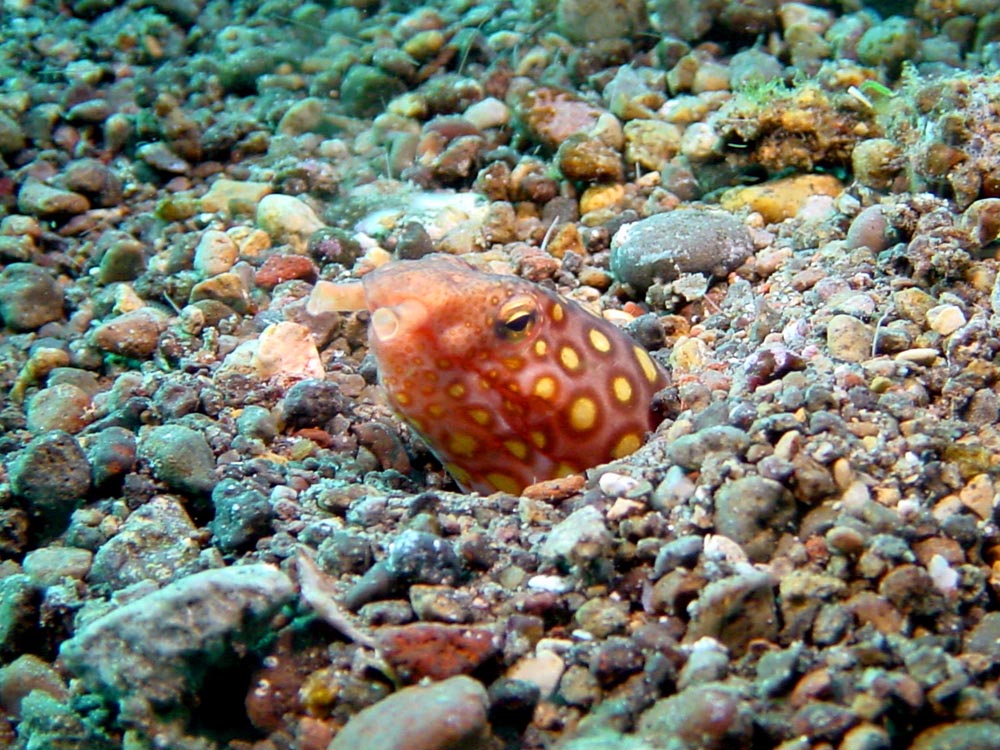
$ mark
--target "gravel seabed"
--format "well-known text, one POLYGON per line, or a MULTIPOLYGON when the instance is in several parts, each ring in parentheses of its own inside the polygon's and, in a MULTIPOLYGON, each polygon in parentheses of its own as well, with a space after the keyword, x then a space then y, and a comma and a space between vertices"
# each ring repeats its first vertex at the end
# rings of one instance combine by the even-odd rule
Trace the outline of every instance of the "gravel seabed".
POLYGON ((1000 265, 1000 10, 991 2, 828 3, 605 0, 296 3, 189 0, 36 2, 4 0, 0 12, 0 566, 0 746, 20 750, 389 750, 633 749, 638 750, 1000 750, 1000 539, 998 520, 1000 265), (351 281, 385 262, 455 253, 484 269, 523 276, 585 304, 626 329, 670 371, 671 385, 656 397, 665 420, 633 456, 512 495, 465 495, 388 405, 366 342, 367 313, 323 311, 308 301, 318 280, 351 281))

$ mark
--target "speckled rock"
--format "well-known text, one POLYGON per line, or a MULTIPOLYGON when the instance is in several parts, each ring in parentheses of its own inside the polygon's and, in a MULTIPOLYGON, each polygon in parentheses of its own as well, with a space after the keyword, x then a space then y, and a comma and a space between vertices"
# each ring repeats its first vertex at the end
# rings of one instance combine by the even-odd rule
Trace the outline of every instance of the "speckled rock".
POLYGON ((167 322, 166 315, 158 310, 149 306, 121 314, 99 325, 90 332, 90 338, 94 345, 105 351, 136 359, 145 359, 151 356, 156 349, 160 335, 166 328, 167 322))
POLYGON ((736 479, 723 485, 715 494, 715 527, 717 532, 732 539, 741 545, 753 561, 766 561, 772 555, 775 543, 794 517, 795 509, 794 499, 780 482, 756 476, 749 476, 736 479))
POLYGON ((462 747, 471 750, 486 750, 489 738, 489 725, 487 719, 487 693, 481 682, 465 676, 456 676, 438 683, 405 688, 354 715, 329 745, 329 750, 352 750, 363 747, 367 750, 443 750, 462 747))
POLYGON ((716 211, 678 210, 654 215, 646 219, 622 226, 614 235, 611 245, 611 271, 618 280, 630 284, 643 292, 656 281, 671 281, 684 274, 701 273, 724 277, 748 259, 754 250, 748 230, 741 222, 729 214, 716 211))
POLYGON ((645 30, 647 23, 645 4, 640 0, 559 0, 556 6, 556 21, 559 32, 574 42, 589 42, 604 39, 629 37, 645 30))
POLYGON ((62 288, 49 272, 35 265, 26 263, 10 263, 0 274, 0 316, 6 326, 16 331, 24 331, 35 330, 46 323, 62 319, 64 312, 64 294, 62 288))
POLYGON ((217 481, 215 473, 215 458, 211 448, 201 432, 180 424, 168 424, 144 429, 140 434, 138 446, 138 455, 147 462, 154 477, 176 491, 198 495, 210 493, 217 481))
POLYGON ((88 580, 93 583, 115 590, 148 580, 164 583, 205 568, 207 563, 201 561, 200 551, 195 541, 197 530, 190 517, 176 497, 162 495, 155 497, 133 512, 124 522, 116 535, 98 549, 94 557, 88 580))
POLYGON ((420 622, 401 626, 386 626, 379 629, 375 636, 380 652, 402 681, 412 684, 425 679, 438 680, 474 672, 497 653, 498 642, 492 631, 486 628, 467 625, 456 625, 428 622, 420 622))
POLYGON ((543 559, 556 564, 569 564, 585 569, 608 554, 611 550, 612 538, 601 513, 595 507, 587 505, 573 512, 565 520, 554 526, 539 548, 539 553, 543 559))
POLYGON ((874 334, 871 327, 855 317, 845 314, 839 314, 832 317, 827 325, 827 345, 832 357, 850 362, 860 362, 872 357, 872 347, 874 334))
POLYGON ((271 565, 253 564, 196 573, 120 607, 86 625, 60 647, 60 657, 70 672, 83 680, 86 685, 125 707, 137 718, 165 709, 178 708, 194 695, 209 671, 236 658, 240 651, 254 645, 274 614, 294 597, 294 587, 286 575, 271 565))
POLYGON ((215 509, 215 515, 210 525, 216 545, 225 552, 247 547, 270 530, 270 523, 274 514, 268 497, 258 489, 245 486, 233 479, 224 479, 212 490, 212 502, 215 509))
POLYGON ((25 502, 29 510, 44 527, 62 528, 68 520, 70 513, 83 502, 90 487, 91 473, 87 459, 81 447, 74 437, 62 431, 53 431, 36 436, 11 463, 8 468, 11 491, 25 502))

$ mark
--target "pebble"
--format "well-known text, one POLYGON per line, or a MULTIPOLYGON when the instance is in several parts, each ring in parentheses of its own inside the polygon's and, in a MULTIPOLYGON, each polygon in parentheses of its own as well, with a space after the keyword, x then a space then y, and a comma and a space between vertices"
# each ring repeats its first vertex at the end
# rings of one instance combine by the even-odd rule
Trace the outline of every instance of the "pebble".
POLYGON ((554 150, 571 135, 589 133, 604 113, 603 109, 597 107, 570 91, 544 85, 531 87, 516 97, 514 108, 515 120, 531 139, 546 148, 554 150))
POLYGON ((90 418, 91 399, 89 395, 77 386, 68 383, 64 383, 45 388, 37 392, 28 402, 26 412, 27 429, 35 435, 53 430, 61 430, 73 434, 80 432, 88 423, 90 418))
POLYGON ((65 578, 82 581, 91 568, 94 553, 85 549, 52 545, 37 548, 28 553, 23 560, 22 566, 32 585, 40 590, 59 584, 65 578))
POLYGON ((750 445, 750 438, 746 432, 726 424, 704 428, 688 435, 684 435, 671 442, 667 449, 667 455, 671 462, 685 469, 692 470, 700 469, 707 456, 712 453, 723 453, 742 456, 750 445))
POLYGON ((583 43, 616 38, 627 38, 645 31, 648 25, 644 0, 621 0, 611 3, 600 0, 558 0, 556 7, 556 21, 557 27, 562 35, 573 42, 583 43))
POLYGON ((827 344, 831 357, 850 362, 860 362, 871 358, 874 334, 871 327, 855 317, 845 314, 836 314, 828 322, 826 332, 827 344))
POLYGON ((196 540, 198 532, 188 513, 175 496, 160 495, 153 498, 132 513, 122 524, 117 533, 95 552, 88 580, 92 583, 115 591, 150 580, 160 583, 171 581, 205 568, 208 557, 203 558, 196 540))
POLYGON ((0 274, 0 315, 5 325, 15 331, 28 331, 35 330, 47 323, 63 319, 64 313, 64 292, 59 284, 48 271, 29 263, 10 263, 0 274))
POLYGON ((293 599, 295 592, 292 582, 277 568, 264 564, 249 564, 194 573, 120 607, 86 624, 60 646, 60 657, 69 672, 137 718, 181 705, 196 696, 209 670, 231 663, 255 643, 268 628, 272 617, 293 599))
POLYGON ((22 573, 11 573, 0 580, 0 655, 6 660, 12 660, 18 656, 30 652, 29 641, 37 648, 37 634, 33 633, 38 619, 38 591, 31 583, 29 577, 22 573))
POLYGON ((717 640, 736 656, 742 655, 754 639, 774 640, 778 633, 778 619, 773 588, 775 581, 769 573, 752 568, 744 568, 737 574, 710 583, 701 590, 696 601, 688 608, 692 619, 684 638, 686 642, 692 643, 707 636, 717 640))
POLYGON ((217 230, 206 230, 202 234, 196 247, 193 262, 194 269, 202 279, 220 274, 230 270, 238 259, 238 248, 230 235, 225 232, 217 230))
POLYGON ((592 506, 585 506, 570 514, 567 518, 555 526, 541 544, 538 551, 542 559, 556 565, 569 564, 584 570, 588 569, 593 563, 607 556, 611 550, 612 538, 601 513, 592 506))
POLYGON ((352 716, 329 745, 329 750, 354 750, 362 747, 368 750, 442 750, 459 747, 480 750, 487 745, 489 733, 487 714, 487 693, 481 682, 465 676, 456 676, 430 685, 406 687, 352 716))
POLYGON ((145 246, 137 240, 130 238, 120 238, 110 243, 101 256, 98 277, 101 283, 106 285, 119 281, 132 281, 142 274, 146 267, 146 259, 145 246))
POLYGON ((236 313, 245 314, 252 312, 254 307, 248 286, 248 280, 243 274, 233 271, 223 272, 199 282, 192 287, 188 300, 189 304, 206 301, 210 301, 220 303, 236 313))
POLYGON ((273 189, 269 183, 264 182, 240 181, 223 178, 219 178, 213 182, 210 188, 200 200, 200 207, 203 212, 230 214, 236 209, 252 208, 254 213, 264 197, 272 193, 273 189))
POLYGON ((948 724, 941 724, 925 730, 918 735, 909 746, 907 750, 1000 750, 1000 725, 993 721, 981 720, 979 721, 959 721, 948 724))
POLYGON ((795 506, 794 498, 779 482, 761 477, 749 476, 735 479, 722 486, 715 494, 715 531, 732 539, 742 546, 752 561, 765 561, 770 558, 778 538, 794 518, 795 506))
POLYGON ((625 601, 612 599, 604 597, 598 597, 587 600, 574 614, 574 618, 582 630, 590 634, 595 638, 604 639, 613 634, 623 631, 629 620, 629 603, 625 601))
POLYGON ((43 527, 61 530, 69 520, 69 516, 85 499, 91 484, 91 470, 84 452, 74 436, 62 431, 51 431, 34 437, 8 466, 10 486, 12 492, 27 503, 30 512, 43 527))
POLYGON ((44 219, 50 219, 78 215, 86 212, 91 209, 90 201, 82 194, 50 186, 35 180, 28 180, 18 193, 18 210, 22 213, 44 219))
POLYGON ((325 226, 308 205, 301 200, 292 196, 277 194, 270 194, 261 198, 257 206, 256 221, 259 228, 268 233, 275 243, 288 243, 295 252, 301 254, 306 251, 311 235, 325 226))
POLYGON ((659 170, 681 150, 681 130, 677 125, 653 119, 634 119, 627 122, 624 127, 625 150, 624 155, 628 164, 637 164, 648 170, 659 170))
POLYGON ((256 488, 232 479, 223 479, 212 489, 212 502, 215 512, 209 527, 213 534, 214 543, 224 552, 231 552, 249 547, 271 530, 271 523, 274 513, 268 496, 256 488))
POLYGON ((739 220, 724 212, 686 209, 657 214, 637 222, 623 225, 612 238, 610 263, 612 273, 618 280, 632 285, 642 293, 657 281, 672 281, 685 274, 701 273, 723 277, 746 261, 753 252, 754 248, 749 232, 739 220))
POLYGON ((93 485, 100 488, 110 481, 121 478, 131 472, 136 460, 137 447, 135 434, 129 429, 121 426, 109 426, 89 436, 85 446, 87 456, 92 468, 93 485))
POLYGON ((69 699, 69 691, 59 674, 52 665, 33 654, 23 654, 7 665, 0 669, 0 704, 6 713, 18 719, 22 718, 22 703, 29 693, 36 690, 47 694, 57 700, 65 702, 69 699))
POLYGON ((376 631, 375 637, 380 653, 403 681, 412 684, 424 679, 441 680, 475 671, 496 655, 498 651, 498 643, 492 631, 483 627, 422 622, 399 626, 383 626, 376 631))
POLYGON ((168 424, 144 428, 139 434, 138 456, 149 464, 152 475, 175 491, 196 496, 210 494, 217 481, 215 471, 215 455, 201 432, 180 424, 168 424))
POLYGON ((837 197, 843 190, 843 184, 833 175, 804 174, 780 179, 757 185, 735 188, 724 193, 720 200, 720 205, 727 210, 734 212, 747 208, 760 214, 768 224, 777 223, 796 216, 811 198, 818 196, 837 197))
POLYGON ((934 306, 926 311, 926 319, 929 329, 947 337, 966 324, 967 320, 961 309, 955 305, 948 304, 934 306))
POLYGON ((167 318, 165 314, 151 307, 144 307, 125 313, 97 325, 89 334, 90 341, 98 348, 104 351, 139 360, 148 359, 156 351, 161 333, 165 332, 167 325, 167 318))
POLYGON ((325 372, 318 350, 309 329, 302 325, 289 321, 283 321, 268 326, 260 335, 252 359, 252 367, 257 376, 262 379, 274 378, 295 379, 310 378, 323 379, 325 372))
POLYGON ((562 142, 557 152, 556 162, 563 176, 569 180, 593 183, 618 183, 624 179, 624 166, 620 153, 599 139, 581 135, 574 135, 562 142))
POLYGON ((670 747, 676 750, 723 750, 727 748, 749 746, 753 735, 754 713, 749 704, 737 689, 724 685, 708 683, 689 687, 672 696, 659 700, 640 715, 637 731, 639 735, 658 747, 662 746, 663 738, 670 737, 670 747))

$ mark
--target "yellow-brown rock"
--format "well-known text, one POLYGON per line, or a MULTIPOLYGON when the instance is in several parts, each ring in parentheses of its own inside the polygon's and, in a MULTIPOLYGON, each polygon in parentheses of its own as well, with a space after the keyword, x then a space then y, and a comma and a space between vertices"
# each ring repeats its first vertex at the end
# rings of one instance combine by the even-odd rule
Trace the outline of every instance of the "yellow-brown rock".
POLYGON ((762 215, 768 223, 776 223, 795 216, 809 198, 820 195, 837 196, 843 189, 843 185, 836 177, 826 174, 803 174, 750 186, 731 189, 723 195, 720 202, 723 208, 733 212, 745 207, 762 215))

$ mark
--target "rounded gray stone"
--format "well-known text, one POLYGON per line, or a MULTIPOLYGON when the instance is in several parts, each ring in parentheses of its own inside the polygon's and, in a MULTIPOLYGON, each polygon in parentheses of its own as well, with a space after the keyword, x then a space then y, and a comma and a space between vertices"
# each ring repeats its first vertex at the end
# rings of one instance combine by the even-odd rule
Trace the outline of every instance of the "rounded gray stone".
POLYGON ((684 209, 654 215, 643 220, 622 226, 615 234, 611 243, 610 268, 615 278, 643 292, 657 281, 672 281, 685 274, 701 273, 716 276, 724 276, 744 263, 753 252, 754 248, 748 229, 732 215, 723 212, 684 209))

